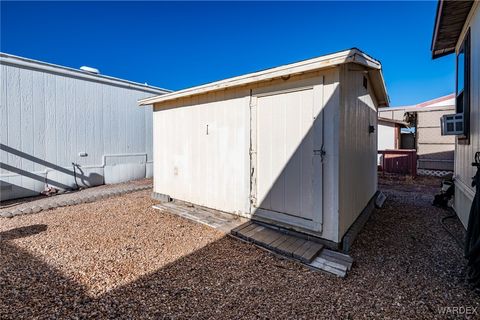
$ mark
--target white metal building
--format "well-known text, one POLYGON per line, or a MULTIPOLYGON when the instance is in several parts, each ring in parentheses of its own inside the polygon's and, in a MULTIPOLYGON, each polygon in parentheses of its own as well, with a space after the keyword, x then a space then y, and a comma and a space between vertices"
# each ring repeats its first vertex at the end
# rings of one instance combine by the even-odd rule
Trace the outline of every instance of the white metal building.
POLYGON ((48 187, 64 189, 118 182, 152 176, 152 108, 140 109, 137 104, 138 99, 170 92, 166 90, 97 74, 0 53, 0 163, 0 200, 4 200, 37 195, 48 187))
POLYGON ((357 49, 345 51, 187 89, 140 101, 141 105, 154 105, 154 191, 159 199, 177 199, 271 223, 320 237, 337 243, 377 192, 377 134, 377 106, 389 105, 380 63, 357 49))

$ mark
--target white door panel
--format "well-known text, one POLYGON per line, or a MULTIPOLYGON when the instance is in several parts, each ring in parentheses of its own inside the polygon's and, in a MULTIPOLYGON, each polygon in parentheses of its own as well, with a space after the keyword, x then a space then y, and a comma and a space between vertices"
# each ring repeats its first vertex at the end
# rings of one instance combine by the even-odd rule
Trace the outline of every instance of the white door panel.
POLYGON ((316 198, 314 202, 314 190, 318 191, 316 179, 321 179, 321 169, 314 169, 314 165, 322 165, 315 159, 314 150, 318 144, 318 138, 314 139, 314 134, 319 135, 316 125, 321 127, 321 119, 318 115, 318 108, 314 103, 320 103, 313 87, 296 91, 292 91, 257 97, 255 106, 256 114, 256 159, 255 168, 256 176, 255 215, 314 230, 318 230, 318 208, 314 208, 320 203, 321 194, 315 194, 316 198))

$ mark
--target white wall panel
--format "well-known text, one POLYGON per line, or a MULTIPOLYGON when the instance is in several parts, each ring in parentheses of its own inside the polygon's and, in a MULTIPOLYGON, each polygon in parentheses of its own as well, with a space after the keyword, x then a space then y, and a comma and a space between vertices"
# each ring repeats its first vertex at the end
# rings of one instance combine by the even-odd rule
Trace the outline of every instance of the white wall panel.
POLYGON ((245 131, 249 131, 249 114, 244 110, 249 108, 248 100, 245 96, 238 97, 233 89, 223 94, 208 94, 187 100, 178 108, 172 108, 156 109, 153 115, 155 124, 154 129, 155 175, 154 184, 155 192, 166 194, 174 198, 229 212, 248 213, 249 185, 245 184, 245 177, 248 173, 249 163, 244 154, 248 153, 249 141, 245 139, 245 131))
POLYGON ((396 149, 395 148, 395 133, 396 129, 394 124, 390 123, 381 123, 383 124, 378 124, 378 150, 396 149))
POLYGON ((127 87, 119 81, 118 86, 115 82, 94 81, 66 74, 59 66, 58 72, 51 72, 40 68, 26 67, 2 60, 1 68, 0 141, 2 147, 0 151, 0 159, 2 166, 0 173, 0 200, 34 195, 44 190, 46 179, 52 186, 60 188, 75 187, 72 162, 80 164, 77 181, 80 185, 91 186, 106 182, 118 182, 143 177, 147 174, 147 160, 152 161, 152 107, 143 108, 138 107, 137 100, 163 92, 159 90, 127 87), (105 156, 116 154, 120 160, 104 171, 105 156), (80 157, 79 152, 86 152, 88 157, 80 157))

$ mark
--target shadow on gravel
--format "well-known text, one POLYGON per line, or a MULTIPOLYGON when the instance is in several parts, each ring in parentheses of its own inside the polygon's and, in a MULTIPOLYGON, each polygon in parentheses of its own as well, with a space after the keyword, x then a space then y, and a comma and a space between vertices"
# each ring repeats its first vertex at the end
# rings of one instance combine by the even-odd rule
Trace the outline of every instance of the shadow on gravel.
POLYGON ((37 225, 32 225, 24 227, 15 228, 7 231, 1 232, 0 233, 0 241, 8 240, 12 240, 27 237, 33 235, 38 234, 47 230, 47 225, 43 224, 35 224, 37 225))
MULTIPOLYGON (((347 279, 340 279, 328 274, 311 271, 297 264, 280 259, 253 246, 225 237, 207 245, 127 284, 110 290, 97 297, 88 296, 86 288, 47 263, 8 241, 0 241, 0 313, 3 319, 38 318, 165 319, 175 318, 188 319, 291 318, 313 318, 340 319, 361 318, 378 319, 389 317, 394 319, 443 318, 440 308, 468 306, 480 308, 480 299, 465 286, 463 278, 464 261, 462 251, 442 228, 438 220, 446 213, 442 210, 416 202, 406 195, 401 202, 397 199, 387 200, 384 210, 376 210, 353 246, 352 255, 355 259, 355 264, 347 279)), ((41 227, 23 231, 15 229, 5 232, 1 235, 13 239, 37 232, 41 227)), ((396 193, 395 186, 391 186, 388 191, 396 193)), ((418 189, 428 194, 428 188, 418 189)))
POLYGON ((43 319, 48 318, 52 319, 63 318, 76 314, 76 305, 82 305, 87 298, 84 293, 86 289, 73 280, 67 278, 64 274, 41 259, 37 258, 27 251, 7 241, 0 241, 1 262, 0 267, 0 319, 30 319, 34 318, 43 319))

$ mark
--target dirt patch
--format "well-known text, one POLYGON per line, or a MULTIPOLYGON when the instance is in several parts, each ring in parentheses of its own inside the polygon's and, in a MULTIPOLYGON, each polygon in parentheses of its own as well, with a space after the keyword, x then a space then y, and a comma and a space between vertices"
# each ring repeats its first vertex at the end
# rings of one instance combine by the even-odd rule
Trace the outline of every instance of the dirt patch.
MULTIPOLYGON (((151 208, 154 203, 147 190, 92 203, 62 208, 38 214, 3 220, 0 226, 0 284, 0 313, 4 319, 37 318, 179 318, 183 319, 294 318, 356 319, 443 318, 442 307, 473 306, 480 312, 480 298, 464 284, 464 261, 461 250, 440 225, 439 219, 448 212, 430 206, 426 199, 412 201, 411 197, 388 197, 384 209, 375 211, 353 247, 354 267, 346 280, 325 273, 312 271, 296 263, 278 258, 251 245, 232 239, 213 229, 151 208)), ((416 186, 414 193, 432 194, 429 186, 416 186)), ((381 185, 388 193, 395 194, 395 185, 381 185)), ((458 226, 458 220, 449 222, 458 226)), ((402 184, 401 192, 406 193, 402 184)))

